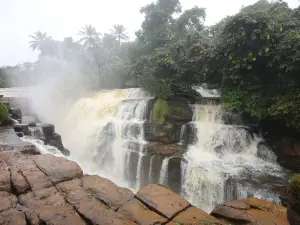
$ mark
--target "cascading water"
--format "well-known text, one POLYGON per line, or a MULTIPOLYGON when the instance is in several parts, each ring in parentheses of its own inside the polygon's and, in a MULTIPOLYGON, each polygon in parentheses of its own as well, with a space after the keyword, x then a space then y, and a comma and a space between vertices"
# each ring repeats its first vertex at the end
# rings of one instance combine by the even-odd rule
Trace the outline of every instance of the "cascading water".
POLYGON ((258 150, 257 146, 262 140, 258 137, 250 133, 247 127, 232 125, 225 125, 222 121, 222 110, 220 105, 212 105, 198 105, 195 107, 194 118, 191 124, 196 128, 197 138, 197 142, 189 146, 185 156, 186 162, 182 162, 182 195, 188 199, 195 205, 208 212, 212 210, 215 205, 224 203, 226 201, 251 196, 261 197, 272 201, 279 202, 278 198, 270 189, 267 185, 263 185, 265 179, 272 179, 278 181, 285 175, 280 166, 275 163, 276 159, 275 155, 268 149, 260 149, 263 151, 264 159, 258 157, 258 150))
POLYGON ((83 98, 78 101, 71 110, 63 126, 67 129, 62 132, 64 142, 68 149, 72 149, 71 157, 78 162, 89 173, 96 173, 108 178, 121 185, 124 185, 133 189, 139 189, 141 180, 141 168, 144 152, 144 145, 145 145, 143 124, 146 118, 146 112, 148 101, 152 98, 146 97, 145 93, 138 89, 125 89, 123 90, 105 91, 97 93, 93 98, 83 98))
MULTIPOLYGON (((261 139, 250 132, 248 127, 237 125, 226 125, 223 119, 224 115, 220 105, 202 104, 192 106, 194 113, 193 121, 181 127, 179 144, 187 149, 183 156, 165 157, 152 153, 148 154, 144 134, 144 125, 149 116, 148 104, 152 98, 139 89, 123 89, 97 92, 93 97, 79 99, 69 111, 63 123, 55 124, 63 139, 64 145, 71 150, 70 158, 78 162, 83 169, 85 173, 101 175, 120 185, 136 190, 142 186, 153 183, 160 183, 169 186, 186 198, 194 205, 208 212, 216 205, 229 200, 252 196, 260 197, 277 202, 280 200, 275 189, 281 189, 281 184, 286 182, 285 173, 276 163, 276 158, 273 152, 261 143, 261 139)), ((207 103, 219 94, 215 91, 209 91, 200 87, 199 92, 210 100, 204 103, 207 103)), ((44 152, 57 153, 54 148, 49 149, 44 147, 41 143, 34 140, 25 140, 32 142, 44 152)))

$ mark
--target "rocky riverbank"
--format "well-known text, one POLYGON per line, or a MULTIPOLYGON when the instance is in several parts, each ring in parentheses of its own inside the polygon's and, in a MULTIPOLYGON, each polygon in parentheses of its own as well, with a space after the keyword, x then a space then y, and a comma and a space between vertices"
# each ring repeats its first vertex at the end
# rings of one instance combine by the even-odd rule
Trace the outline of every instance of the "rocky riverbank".
POLYGON ((131 190, 117 186, 112 182, 102 177, 95 175, 84 175, 82 170, 77 163, 62 157, 57 157, 49 154, 43 155, 36 154, 36 150, 23 152, 16 151, 1 151, 0 156, 0 224, 13 225, 38 225, 42 224, 61 225, 70 224, 74 225, 89 224, 129 224, 151 225, 158 224, 208 224, 256 224, 278 224, 283 225, 288 223, 286 215, 286 208, 259 199, 248 199, 230 202, 222 206, 217 206, 210 215, 195 207, 165 186, 154 184, 141 188, 135 195, 131 190))

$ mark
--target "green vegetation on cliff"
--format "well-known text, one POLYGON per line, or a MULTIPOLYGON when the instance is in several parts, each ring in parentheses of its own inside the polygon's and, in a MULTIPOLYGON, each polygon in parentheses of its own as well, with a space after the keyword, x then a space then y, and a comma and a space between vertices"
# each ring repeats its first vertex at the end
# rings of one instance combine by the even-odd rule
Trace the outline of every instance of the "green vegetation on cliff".
POLYGON ((165 122, 166 117, 168 113, 168 103, 165 101, 161 99, 157 99, 154 104, 152 114, 152 121, 153 123, 162 124, 165 122))
POLYGON ((4 120, 8 119, 8 108, 4 105, 6 104, 0 103, 0 122, 4 121, 4 120))
POLYGON ((292 193, 293 198, 297 199, 295 200, 300 200, 300 174, 297 174, 292 177, 288 188, 288 191, 291 195, 292 193))

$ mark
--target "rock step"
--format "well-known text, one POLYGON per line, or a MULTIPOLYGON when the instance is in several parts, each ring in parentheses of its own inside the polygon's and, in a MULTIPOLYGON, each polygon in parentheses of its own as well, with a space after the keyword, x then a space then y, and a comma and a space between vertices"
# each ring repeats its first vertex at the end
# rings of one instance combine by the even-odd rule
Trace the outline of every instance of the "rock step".
POLYGON ((105 178, 95 175, 84 175, 77 163, 64 158, 51 155, 26 155, 14 152, 0 152, 0 224, 17 225, 35 225, 44 224, 61 225, 65 224, 84 225, 98 224, 117 225, 151 225, 166 224, 170 225, 199 224, 215 225, 228 224, 239 224, 244 221, 248 224, 275 224, 268 222, 273 221, 277 224, 287 224, 285 208, 262 200, 254 199, 248 199, 232 202, 222 206, 218 206, 210 215, 193 206, 187 201, 165 186, 154 184, 142 188, 135 194, 127 188, 122 188, 105 178), (241 219, 235 216, 240 214, 248 214, 241 219), (259 221, 264 223, 255 223, 259 221))

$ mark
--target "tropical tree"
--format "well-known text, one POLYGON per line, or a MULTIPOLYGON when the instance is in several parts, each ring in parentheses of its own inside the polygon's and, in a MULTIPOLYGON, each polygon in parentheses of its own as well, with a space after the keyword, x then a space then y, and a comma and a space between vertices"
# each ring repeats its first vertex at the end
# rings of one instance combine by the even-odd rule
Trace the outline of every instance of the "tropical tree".
POLYGON ((85 49, 88 48, 93 48, 99 46, 101 42, 100 35, 101 34, 96 31, 96 28, 91 25, 84 25, 86 26, 82 27, 78 34, 79 35, 83 37, 79 40, 79 43, 81 43, 85 49))
POLYGON ((136 33, 137 40, 131 52, 132 68, 131 72, 133 77, 135 77, 139 85, 159 97, 166 98, 181 89, 190 88, 195 81, 196 76, 201 69, 202 54, 206 41, 203 23, 205 18, 205 9, 196 7, 186 11, 178 16, 181 11, 181 6, 179 0, 159 0, 142 8, 141 12, 145 14, 145 19, 142 24, 142 28, 136 33))
POLYGON ((30 46, 33 50, 33 51, 37 50, 41 50, 41 47, 43 43, 47 40, 51 38, 51 37, 46 34, 48 33, 44 33, 40 31, 37 31, 33 34, 35 35, 29 35, 29 36, 32 40, 29 42, 30 46))
POLYGON ((111 33, 119 42, 120 45, 121 41, 125 41, 129 40, 129 37, 126 30, 125 26, 120 24, 116 24, 115 26, 114 24, 112 31, 111 29, 111 33))

